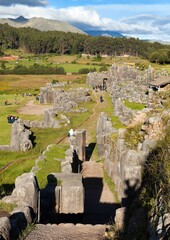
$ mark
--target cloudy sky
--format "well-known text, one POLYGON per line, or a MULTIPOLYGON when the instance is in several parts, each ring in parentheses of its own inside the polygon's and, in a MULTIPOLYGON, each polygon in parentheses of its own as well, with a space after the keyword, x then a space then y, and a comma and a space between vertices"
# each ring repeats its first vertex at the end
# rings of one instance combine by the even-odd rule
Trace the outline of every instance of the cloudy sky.
POLYGON ((78 27, 85 29, 97 29, 117 31, 127 36, 137 37, 141 39, 152 39, 157 40, 170 41, 170 5, 169 0, 123 0, 0 0, 0 18, 16 18, 21 15, 27 18, 36 17, 42 17, 50 19, 66 21, 78 27))

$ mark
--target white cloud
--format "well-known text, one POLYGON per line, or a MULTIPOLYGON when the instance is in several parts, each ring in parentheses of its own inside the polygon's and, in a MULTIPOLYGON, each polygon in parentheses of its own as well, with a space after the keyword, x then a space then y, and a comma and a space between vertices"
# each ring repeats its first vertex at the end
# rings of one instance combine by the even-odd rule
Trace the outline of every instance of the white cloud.
MULTIPOLYGON (((0 16, 5 18, 10 17, 14 18, 22 15, 27 18, 36 17, 42 17, 50 19, 59 20, 68 22, 72 23, 76 23, 76 26, 81 25, 87 25, 94 29, 95 28, 106 30, 118 31, 127 35, 142 38, 150 38, 154 39, 158 37, 158 39, 164 38, 169 41, 170 37, 170 26, 168 14, 164 16, 149 13, 137 14, 136 13, 130 16, 126 16, 126 17, 114 20, 110 17, 101 17, 97 11, 92 7, 73 7, 58 9, 47 7, 32 7, 20 5, 14 5, 16 6, 2 7, 0 9, 0 16)), ((120 4, 120 9, 123 8, 120 4)), ((133 10, 129 6, 129 9, 133 10)), ((157 7, 154 8, 157 9, 157 7)))

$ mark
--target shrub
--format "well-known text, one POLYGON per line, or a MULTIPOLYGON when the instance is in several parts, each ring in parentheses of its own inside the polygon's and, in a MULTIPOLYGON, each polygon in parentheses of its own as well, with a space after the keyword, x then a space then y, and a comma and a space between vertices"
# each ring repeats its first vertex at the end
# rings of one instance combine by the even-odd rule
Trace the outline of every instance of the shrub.
POLYGON ((106 66, 102 66, 99 68, 99 72, 106 71, 107 71, 107 67, 106 66))
POLYGON ((86 74, 90 72, 90 69, 88 68, 83 68, 79 70, 78 73, 81 74, 86 74))
POLYGON ((136 149, 138 145, 139 142, 143 141, 143 134, 142 136, 140 129, 141 131, 141 125, 136 125, 138 126, 133 127, 135 126, 131 127, 128 127, 126 132, 125 135, 125 140, 126 144, 129 148, 130 149, 136 149))

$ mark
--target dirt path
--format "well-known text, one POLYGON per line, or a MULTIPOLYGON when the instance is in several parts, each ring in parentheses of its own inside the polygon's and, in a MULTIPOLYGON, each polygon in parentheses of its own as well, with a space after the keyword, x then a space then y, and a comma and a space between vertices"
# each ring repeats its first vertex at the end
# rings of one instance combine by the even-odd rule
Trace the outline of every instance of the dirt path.
POLYGON ((44 110, 48 108, 49 109, 50 107, 50 109, 54 107, 51 105, 44 105, 34 104, 34 100, 29 100, 31 101, 28 101, 26 105, 23 107, 18 109, 17 111, 19 114, 34 115, 40 115, 44 114, 44 110))
POLYGON ((113 221, 115 213, 116 207, 115 200, 113 195, 106 184, 104 183, 103 178, 103 164, 101 163, 97 163, 93 161, 87 161, 83 163, 83 168, 82 172, 83 180, 85 191, 85 215, 83 221, 84 223, 99 224, 111 224, 113 221))

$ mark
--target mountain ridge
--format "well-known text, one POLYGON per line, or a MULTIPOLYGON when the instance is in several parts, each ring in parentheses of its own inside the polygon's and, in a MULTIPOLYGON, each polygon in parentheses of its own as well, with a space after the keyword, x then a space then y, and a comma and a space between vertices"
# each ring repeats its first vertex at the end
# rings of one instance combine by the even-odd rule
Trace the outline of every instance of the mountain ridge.
POLYGON ((78 28, 77 28, 70 24, 66 22, 57 20, 46 19, 41 17, 39 18, 35 17, 28 19, 27 19, 22 16, 17 17, 19 18, 14 19, 8 18, 0 19, 0 24, 4 24, 6 23, 11 26, 13 27, 20 28, 24 27, 28 28, 28 27, 40 30, 41 31, 57 31, 70 32, 82 34, 86 34, 87 36, 87 33, 86 33, 78 28))

